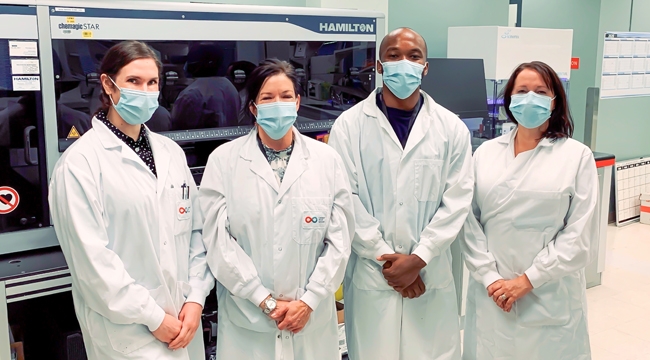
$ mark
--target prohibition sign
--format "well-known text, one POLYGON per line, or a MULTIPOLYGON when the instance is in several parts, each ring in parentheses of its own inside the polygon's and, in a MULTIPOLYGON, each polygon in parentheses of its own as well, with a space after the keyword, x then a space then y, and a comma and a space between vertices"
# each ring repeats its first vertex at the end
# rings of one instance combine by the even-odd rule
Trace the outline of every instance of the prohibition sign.
POLYGON ((20 199, 18 192, 14 189, 10 187, 6 186, 0 186, 0 215, 8 214, 12 212, 16 209, 19 204, 20 199))

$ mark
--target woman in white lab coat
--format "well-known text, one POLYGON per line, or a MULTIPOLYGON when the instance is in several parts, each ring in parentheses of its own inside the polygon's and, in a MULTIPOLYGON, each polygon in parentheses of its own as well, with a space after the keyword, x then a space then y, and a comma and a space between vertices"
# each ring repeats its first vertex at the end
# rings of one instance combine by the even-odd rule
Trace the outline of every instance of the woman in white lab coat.
POLYGON ((340 359, 334 294, 342 281, 351 249, 351 238, 354 231, 353 208, 349 186, 340 157, 327 145, 303 136, 293 127, 300 101, 298 80, 292 67, 286 62, 275 59, 263 62, 251 75, 248 85, 248 109, 257 122, 250 134, 217 148, 209 158, 202 181, 199 199, 205 219, 203 236, 209 265, 218 282, 217 292, 219 311, 217 343, 217 359, 333 360, 340 359))
POLYGON ((198 210, 197 191, 183 152, 173 141, 151 132, 144 124, 158 107, 159 76, 161 65, 155 54, 145 43, 129 41, 117 44, 107 51, 100 68, 103 106, 92 119, 92 128, 66 151, 55 166, 50 186, 49 202, 56 232, 72 276, 72 295, 89 359, 164 359, 195 360, 204 359, 203 339, 197 329, 200 325, 203 302, 214 284, 214 279, 208 270, 201 235, 201 214, 198 210))
POLYGON ((594 158, 589 148, 571 138, 573 127, 565 92, 557 75, 548 65, 538 62, 521 64, 514 72, 504 89, 504 106, 509 119, 518 125, 514 131, 483 144, 474 155, 476 184, 473 205, 474 216, 469 216, 460 238, 467 265, 471 273, 468 292, 463 359, 491 359, 570 360, 591 359, 586 313, 584 269, 594 257, 597 226, 596 209, 598 182, 594 158))

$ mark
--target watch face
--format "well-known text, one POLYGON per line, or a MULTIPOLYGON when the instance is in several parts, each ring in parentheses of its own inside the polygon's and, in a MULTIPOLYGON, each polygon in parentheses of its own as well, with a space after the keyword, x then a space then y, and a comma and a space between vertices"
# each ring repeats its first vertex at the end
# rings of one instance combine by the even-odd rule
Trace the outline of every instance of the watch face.
POLYGON ((266 305, 267 308, 271 310, 275 309, 277 303, 275 299, 271 298, 272 299, 267 300, 266 305))

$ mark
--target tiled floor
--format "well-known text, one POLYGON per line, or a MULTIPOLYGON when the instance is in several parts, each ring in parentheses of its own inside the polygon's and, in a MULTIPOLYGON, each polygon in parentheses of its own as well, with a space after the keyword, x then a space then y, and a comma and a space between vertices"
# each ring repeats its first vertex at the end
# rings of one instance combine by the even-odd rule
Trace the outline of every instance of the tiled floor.
POLYGON ((606 270, 603 275, 603 284, 587 290, 589 323, 593 360, 650 360, 650 225, 636 223, 625 227, 618 228, 614 226, 608 227, 606 270))

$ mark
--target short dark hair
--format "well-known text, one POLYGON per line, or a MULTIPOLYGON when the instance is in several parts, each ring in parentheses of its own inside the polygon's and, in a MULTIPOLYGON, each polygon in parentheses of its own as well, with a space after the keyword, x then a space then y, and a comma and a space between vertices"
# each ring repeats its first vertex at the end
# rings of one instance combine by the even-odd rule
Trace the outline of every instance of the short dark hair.
MULTIPOLYGON (((153 59, 160 74, 162 67, 161 62, 153 50, 145 43, 138 41, 123 41, 111 47, 104 56, 99 70, 101 74, 105 74, 115 81, 115 76, 127 65, 136 60, 141 59, 153 59)), ((100 95, 101 105, 97 112, 108 112, 112 104, 110 97, 105 91, 102 85, 100 95)))
POLYGON ((254 122, 255 118, 249 109, 250 105, 254 103, 258 96, 265 81, 269 78, 276 75, 283 74, 287 76, 293 83, 294 90, 296 97, 299 93, 299 88, 300 86, 298 77, 293 66, 289 63, 275 58, 262 61, 259 66, 254 69, 247 81, 246 88, 247 92, 246 99, 243 110, 254 122))
POLYGON ((503 91, 502 96, 504 100, 504 106, 508 119, 518 125, 518 123, 509 108, 511 102, 511 98, 515 85, 515 81, 518 76, 523 70, 528 69, 537 72, 542 78, 547 87, 552 90, 555 96, 555 107, 552 112, 549 121, 549 125, 542 137, 554 140, 573 137, 574 125, 568 104, 567 96, 561 81, 555 71, 548 65, 539 61, 534 61, 527 63, 522 63, 514 70, 503 91))
POLYGON ((199 43, 190 47, 187 57, 187 70, 192 76, 196 78, 217 76, 220 68, 223 62, 224 55, 224 51, 218 44, 212 43, 199 43))

